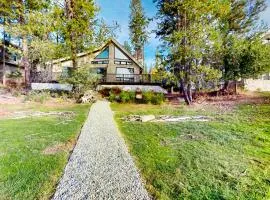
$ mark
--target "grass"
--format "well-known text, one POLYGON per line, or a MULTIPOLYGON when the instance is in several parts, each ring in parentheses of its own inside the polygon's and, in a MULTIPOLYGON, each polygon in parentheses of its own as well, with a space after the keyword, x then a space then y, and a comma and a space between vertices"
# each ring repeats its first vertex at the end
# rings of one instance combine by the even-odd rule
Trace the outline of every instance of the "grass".
POLYGON ((53 192, 68 159, 69 153, 79 133, 81 127, 87 116, 89 105, 76 105, 48 106, 40 104, 35 104, 33 106, 29 105, 1 105, 5 110, 12 111, 22 110, 57 111, 71 111, 75 112, 75 116, 70 119, 63 117, 50 116, 44 117, 19 119, 15 120, 9 119, 0 119, 0 126, 0 199, 49 199, 53 192), (44 150, 49 147, 53 147, 62 143, 63 148, 49 154, 44 154, 44 150))
MULTIPOLYGON (((139 168, 146 183, 146 188, 155 199, 270 199, 270 104, 250 104, 240 105, 233 109, 225 112, 211 106, 206 109, 200 109, 188 108, 184 106, 174 107, 166 105, 161 106, 145 105, 112 104, 112 108, 116 113, 116 118, 120 129, 139 168), (122 121, 121 117, 131 114, 151 114, 160 115, 164 114, 183 115, 205 115, 210 116, 214 119, 209 122, 154 123, 126 122, 122 121)), ((270 94, 264 94, 264 98, 270 98, 270 94)))

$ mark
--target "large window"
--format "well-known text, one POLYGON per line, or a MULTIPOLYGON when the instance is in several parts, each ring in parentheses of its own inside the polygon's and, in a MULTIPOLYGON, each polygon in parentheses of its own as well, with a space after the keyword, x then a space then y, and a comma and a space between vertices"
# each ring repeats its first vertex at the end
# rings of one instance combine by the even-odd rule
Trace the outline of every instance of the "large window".
POLYGON ((115 59, 128 60, 130 59, 121 51, 121 50, 116 47, 115 48, 115 59))
POLYGON ((116 70, 116 80, 119 81, 130 82, 134 82, 134 68, 129 68, 117 67, 116 70))
POLYGON ((134 74, 134 68, 129 68, 117 67, 116 70, 116 74, 123 74, 130 75, 134 74))
POLYGON ((95 59, 108 59, 109 57, 109 47, 105 48, 98 56, 97 55, 95 59))

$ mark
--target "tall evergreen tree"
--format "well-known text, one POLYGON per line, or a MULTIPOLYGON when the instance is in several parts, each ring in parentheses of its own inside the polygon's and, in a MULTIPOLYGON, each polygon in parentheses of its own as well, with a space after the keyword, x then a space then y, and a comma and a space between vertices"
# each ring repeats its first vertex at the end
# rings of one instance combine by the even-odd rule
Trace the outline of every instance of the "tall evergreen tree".
POLYGON ((2 54, 1 58, 0 59, 2 59, 2 77, 3 85, 7 84, 6 83, 6 69, 5 71, 6 62, 5 57, 6 59, 6 30, 5 32, 6 24, 7 19, 8 21, 9 12, 10 12, 9 8, 11 5, 10 6, 10 1, 2 0, 4 1, 0 2, 0 26, 2 29, 2 34, 1 32, 2 40, 1 39, 0 43, 3 47, 1 54, 2 54))
POLYGON ((199 81, 198 76, 199 75, 203 76, 205 80, 210 78, 214 79, 219 77, 219 71, 215 69, 210 65, 206 65, 200 61, 204 58, 204 49, 210 49, 215 40, 216 31, 213 25, 214 18, 213 17, 217 10, 221 11, 224 7, 224 11, 226 11, 226 5, 221 4, 218 0, 216 1, 206 2, 202 0, 182 0, 178 1, 164 0, 156 0, 158 11, 158 16, 160 20, 156 34, 161 38, 164 43, 165 51, 168 55, 168 63, 171 67, 170 71, 174 73, 177 80, 178 80, 182 90, 187 104, 192 104, 192 86, 199 81))
MULTIPOLYGON (((240 77, 239 74, 239 70, 236 66, 232 65, 232 61, 234 56, 231 52, 236 51, 231 48, 238 46, 235 44, 240 44, 236 41, 238 40, 242 41, 245 38, 251 42, 253 35, 258 32, 262 31, 261 29, 257 30, 259 17, 260 17, 260 13, 266 9, 266 0, 245 0, 241 1, 235 0, 229 0, 229 12, 221 17, 219 22, 223 44, 223 51, 221 51, 223 63, 222 62, 223 68, 223 79, 225 80, 225 84, 224 88, 227 89, 229 80, 235 80, 240 77)), ((255 35, 254 39, 257 40, 256 37, 255 35)))
POLYGON ((16 0, 12 1, 7 1, 5 9, 8 14, 7 17, 10 20, 7 20, 8 24, 7 24, 9 31, 9 33, 21 39, 22 43, 22 60, 21 64, 25 71, 25 83, 27 87, 30 87, 30 73, 29 50, 29 42, 31 38, 31 37, 34 32, 30 24, 30 21, 29 16, 33 13, 37 11, 47 10, 46 9, 50 3, 49 0, 16 0))
POLYGON ((147 28, 149 24, 149 20, 146 16, 143 9, 141 2, 141 0, 131 0, 130 7, 131 12, 130 17, 129 25, 130 35, 130 39, 135 51, 135 56, 138 60, 141 56, 144 61, 144 46, 148 39, 148 33, 147 28))
POLYGON ((62 32, 64 36, 66 44, 70 52, 71 57, 73 65, 75 69, 77 66, 77 53, 86 48, 90 48, 93 43, 94 23, 95 18, 97 10, 94 0, 65 0, 65 11, 62 20, 62 32))
POLYGON ((132 54, 132 48, 128 41, 124 41, 124 43, 123 47, 131 54, 132 54))

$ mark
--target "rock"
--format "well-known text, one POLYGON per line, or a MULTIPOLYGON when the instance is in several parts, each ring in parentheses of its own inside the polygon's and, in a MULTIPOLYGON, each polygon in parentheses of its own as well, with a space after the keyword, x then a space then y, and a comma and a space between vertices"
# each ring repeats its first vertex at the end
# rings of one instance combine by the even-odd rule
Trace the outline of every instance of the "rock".
POLYGON ((87 90, 81 98, 81 101, 79 102, 84 103, 93 103, 97 101, 97 94, 96 92, 92 90, 88 90, 88 92, 87 90))
POLYGON ((206 122, 210 120, 210 117, 204 116, 158 116, 156 120, 154 121, 157 122, 180 122, 191 121, 202 122, 206 122))
POLYGON ((140 119, 142 118, 138 115, 128 115, 130 116, 126 116, 121 119, 127 122, 142 121, 140 119))
POLYGON ((184 122, 189 121, 202 122, 206 122, 211 120, 211 118, 207 116, 177 116, 161 115, 156 117, 153 115, 142 115, 144 116, 136 115, 129 115, 122 118, 122 120, 126 122, 150 122, 148 121, 155 122, 184 122))
POLYGON ((136 88, 135 92, 136 94, 136 99, 142 99, 143 98, 142 91, 140 88, 136 88))
POLYGON ((142 99, 143 98, 142 94, 136 94, 136 99, 142 99))
POLYGON ((145 116, 141 116, 141 122, 146 122, 151 121, 155 119, 155 116, 153 115, 143 115, 145 116))

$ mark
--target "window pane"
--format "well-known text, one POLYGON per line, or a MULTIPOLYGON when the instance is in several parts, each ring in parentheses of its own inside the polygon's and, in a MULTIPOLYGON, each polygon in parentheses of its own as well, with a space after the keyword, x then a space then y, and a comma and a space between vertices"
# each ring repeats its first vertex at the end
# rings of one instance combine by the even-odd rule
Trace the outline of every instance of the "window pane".
POLYGON ((134 69, 132 68, 127 68, 117 67, 116 72, 116 74, 134 74, 134 69))
POLYGON ((105 75, 106 73, 106 69, 104 68, 99 67, 101 68, 92 68, 90 69, 90 73, 94 73, 102 75, 105 75))
POLYGON ((129 60, 127 56, 122 53, 116 46, 115 48, 115 57, 116 59, 120 59, 129 60))
POLYGON ((102 51, 96 58, 97 59, 108 59, 109 57, 109 47, 108 47, 102 51))

